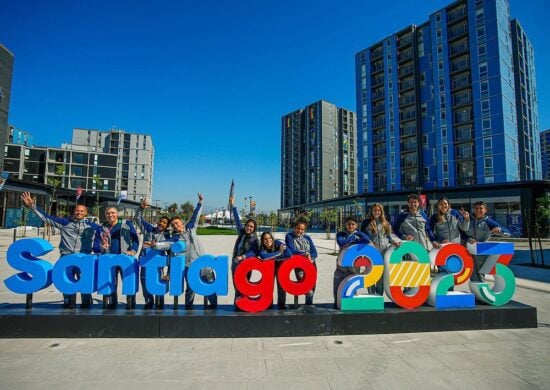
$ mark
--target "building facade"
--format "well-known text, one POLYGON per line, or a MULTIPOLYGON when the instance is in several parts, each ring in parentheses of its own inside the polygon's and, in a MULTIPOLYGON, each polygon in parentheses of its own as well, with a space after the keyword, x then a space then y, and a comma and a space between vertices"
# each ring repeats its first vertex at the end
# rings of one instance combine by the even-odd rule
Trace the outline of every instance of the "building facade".
POLYGON ((337 107, 333 104, 321 100, 282 117, 281 170, 281 208, 291 207, 349 195, 356 193, 356 122, 355 113, 349 110, 337 107))
MULTIPOLYGON (((127 132, 121 129, 113 129, 109 131, 82 129, 73 129, 72 144, 64 146, 69 149, 101 152, 116 155, 117 159, 116 168, 116 181, 114 185, 114 191, 118 194, 122 191, 127 191, 129 200, 138 201, 144 198, 152 199, 154 159, 154 149, 151 136, 127 132)), ((102 178, 101 172, 97 174, 102 178)))
MULTIPOLYGON (((0 150, 3 150, 8 137, 8 117, 11 94, 11 90, 13 71, 14 56, 10 51, 1 44, 0 45, 0 150)), ((0 171, 3 166, 3 156, 0 152, 0 171)))
POLYGON ((511 27, 515 80, 516 104, 519 148, 520 168, 520 174, 521 180, 540 180, 542 177, 540 141, 538 119, 538 106, 536 86, 536 76, 535 67, 534 50, 532 45, 518 21, 514 19, 510 23, 511 27))
MULTIPOLYGON (((7 143, 4 149, 4 168, 16 179, 51 185, 63 192, 74 194, 78 188, 82 188, 86 196, 97 198, 117 198, 121 191, 128 191, 128 200, 138 202, 145 197, 152 200, 153 160, 154 151, 151 136, 115 131, 104 132, 93 130, 74 129, 73 142, 59 147, 42 147, 30 145, 26 142, 16 143, 7 143)), ((13 134, 26 134, 25 139, 33 139, 27 133, 14 131, 13 134)), ((14 137, 13 141, 20 138, 14 137)))
POLYGON ((411 25, 356 54, 356 97, 360 146, 358 152, 359 193, 471 186, 541 178, 536 162, 537 147, 532 134, 538 128, 536 113, 536 97, 532 49, 523 32, 517 34, 527 55, 522 56, 524 73, 514 72, 514 52, 517 48, 512 43, 512 31, 508 0, 459 0, 430 15, 427 22, 419 26, 411 25), (521 115, 529 118, 525 127, 518 127, 518 104, 522 104, 521 115), (520 91, 516 91, 516 80, 522 76, 530 79, 529 83, 524 82, 520 91), (529 98, 521 100, 521 92, 529 94, 529 98))
POLYGON ((550 129, 541 132, 540 135, 541 157, 541 162, 542 174, 543 180, 550 180, 550 129))

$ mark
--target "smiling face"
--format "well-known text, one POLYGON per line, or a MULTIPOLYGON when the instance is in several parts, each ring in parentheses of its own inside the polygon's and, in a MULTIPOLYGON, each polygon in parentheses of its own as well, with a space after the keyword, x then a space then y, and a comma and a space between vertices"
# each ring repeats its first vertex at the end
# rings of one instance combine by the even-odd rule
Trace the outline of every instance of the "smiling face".
POLYGON ((355 221, 349 220, 348 220, 345 225, 346 229, 349 233, 351 233, 357 230, 357 224, 355 221))
POLYGON ((273 242, 273 237, 269 234, 265 234, 262 238, 262 244, 264 248, 268 249, 272 249, 274 241, 273 242))
POLYGON ((167 229, 169 224, 169 222, 168 218, 161 218, 157 223, 157 227, 159 231, 163 231, 167 229))
POLYGON ((182 220, 178 218, 174 218, 170 223, 171 226, 173 231, 176 233, 181 233, 185 231, 185 227, 182 220))
POLYGON ((408 203, 409 212, 414 214, 415 213, 417 212, 420 204, 419 200, 414 198, 409 198, 408 203))
POLYGON ((295 225, 294 229, 294 233, 298 236, 300 236, 304 234, 306 229, 306 225, 303 223, 299 223, 295 225))
POLYGON ((485 205, 481 204, 475 204, 473 210, 475 218, 479 219, 484 218, 487 212, 487 209, 485 205))
POLYGON ((75 219, 78 221, 80 221, 84 219, 87 215, 87 208, 83 205, 77 205, 74 210, 73 215, 74 219, 75 219))
POLYGON ((110 226, 114 226, 118 221, 118 211, 116 208, 112 207, 106 209, 105 214, 107 222, 110 226))
POLYGON ((382 210, 380 206, 376 205, 372 207, 372 213, 373 217, 377 219, 381 217, 382 213, 382 210))
POLYGON ((255 227, 256 228, 254 223, 252 220, 248 220, 244 227, 245 234, 251 234, 255 231, 255 227))
POLYGON ((438 208, 441 213, 444 214, 448 212, 450 208, 450 205, 447 199, 443 199, 438 202, 438 208))

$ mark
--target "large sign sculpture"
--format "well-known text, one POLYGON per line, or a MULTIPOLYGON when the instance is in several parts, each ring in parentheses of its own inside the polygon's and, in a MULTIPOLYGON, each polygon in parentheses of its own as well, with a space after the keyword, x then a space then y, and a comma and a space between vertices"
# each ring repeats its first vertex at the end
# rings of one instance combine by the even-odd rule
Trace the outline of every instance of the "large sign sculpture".
MULTIPOLYGON (((359 295, 358 290, 367 289, 383 278, 385 292, 394 303, 405 309, 413 309, 427 302, 437 309, 475 307, 475 298, 490 305, 501 306, 510 301, 515 291, 515 278, 508 266, 514 252, 513 244, 496 242, 479 243, 465 247, 458 244, 446 244, 429 252, 416 242, 403 242, 400 248, 389 248, 383 256, 370 245, 356 245, 345 249, 338 258, 338 264, 344 267, 353 267, 355 273, 343 280, 338 289, 337 304, 342 311, 357 311, 384 310, 384 297, 375 294, 359 295), (474 266, 472 255, 488 256, 480 272, 494 275, 495 281, 493 288, 486 282, 469 282, 474 266), (454 286, 465 284, 468 280, 471 293, 454 291, 454 286), (430 265, 446 270, 430 278, 430 265)), ((20 294, 32 294, 53 284, 63 294, 83 293, 108 295, 113 292, 116 267, 122 268, 122 294, 135 295, 139 288, 139 266, 146 268, 146 285, 151 294, 178 296, 183 294, 183 277, 185 270, 185 257, 173 255, 170 259, 170 283, 160 279, 156 270, 168 264, 168 257, 159 251, 150 250, 139 261, 127 255, 97 255, 75 254, 63 256, 54 264, 39 258, 52 251, 53 247, 49 242, 39 238, 18 240, 10 246, 7 253, 8 264, 19 272, 3 281, 10 291, 20 294), (77 281, 71 271, 75 268, 80 269, 80 277, 77 281)), ((234 284, 243 295, 234 302, 238 308, 247 312, 261 312, 272 306, 275 271, 275 260, 262 261, 256 258, 242 260, 234 273, 234 284), (253 282, 247 277, 251 271, 257 271, 262 275, 258 281, 253 282)), ((203 255, 194 261, 187 271, 190 286, 198 294, 205 296, 216 294, 221 296, 228 295, 228 256, 203 255), (206 268, 212 269, 216 277, 209 282, 201 277, 201 271, 206 268)), ((284 290, 292 295, 304 295, 315 286, 317 278, 316 269, 308 259, 295 255, 284 261, 278 269, 277 278, 284 290), (304 277, 300 282, 291 279, 291 275, 296 268, 304 271, 304 277)), ((173 253, 181 253, 185 248, 184 242, 176 242, 172 248, 173 253)))

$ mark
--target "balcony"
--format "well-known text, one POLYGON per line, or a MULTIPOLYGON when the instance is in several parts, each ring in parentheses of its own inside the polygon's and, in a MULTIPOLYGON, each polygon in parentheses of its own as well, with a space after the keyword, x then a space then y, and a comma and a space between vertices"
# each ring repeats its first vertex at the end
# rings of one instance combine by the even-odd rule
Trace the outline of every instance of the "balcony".
POLYGON ((407 65, 400 67, 399 66, 398 74, 400 77, 403 76, 408 76, 408 75, 413 73, 414 71, 414 65, 412 64, 407 64, 407 65))
POLYGON ((380 90, 376 90, 372 95, 372 100, 374 101, 379 99, 384 98, 384 90, 382 89, 380 90))
POLYGON ((448 41, 451 41, 463 36, 468 33, 468 27, 466 22, 464 22, 451 27, 448 31, 448 41))
POLYGON ((449 53, 451 57, 468 51, 469 49, 468 39, 464 39, 464 40, 458 41, 450 45, 449 46, 449 53))
POLYGON ((385 105, 383 104, 377 104, 372 110, 372 114, 374 115, 385 111, 385 105))
POLYGON ((371 51, 371 60, 375 60, 381 57, 383 53, 383 48, 381 47, 379 47, 371 51))
POLYGON ((453 60, 450 67, 452 73, 459 72, 470 68, 470 65, 469 56, 465 56, 453 60))
POLYGON ((409 90, 414 88, 415 84, 414 85, 414 80, 410 79, 409 80, 402 82, 399 85, 399 91, 401 92, 409 90))
POLYGON ((401 48, 406 46, 412 44, 412 35, 410 34, 408 34, 404 36, 399 38, 398 43, 398 47, 401 48))
POLYGON ((459 7, 449 11, 447 14, 447 23, 449 24, 454 23, 462 19, 467 16, 467 12, 465 6, 461 6, 459 7))
POLYGON ((416 98, 415 94, 411 94, 409 95, 403 96, 400 98, 399 99, 399 105, 401 106, 405 106, 410 104, 414 104, 416 100, 416 98))
POLYGON ((375 63, 371 66, 371 73, 376 73, 384 70, 383 62, 381 61, 379 61, 375 63))

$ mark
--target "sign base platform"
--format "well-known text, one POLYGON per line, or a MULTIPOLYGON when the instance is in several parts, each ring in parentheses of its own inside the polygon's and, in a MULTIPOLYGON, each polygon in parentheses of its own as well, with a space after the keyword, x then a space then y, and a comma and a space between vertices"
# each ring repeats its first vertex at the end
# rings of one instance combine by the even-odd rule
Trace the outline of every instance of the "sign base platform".
POLYGON ((273 309, 258 313, 237 312, 233 305, 221 305, 215 310, 203 310, 201 306, 195 305, 193 310, 173 310, 173 305, 165 305, 164 310, 145 310, 139 305, 134 310, 127 310, 122 307, 114 310, 103 310, 99 304, 89 309, 63 309, 60 305, 35 303, 28 311, 23 304, 5 304, 0 307, 0 338, 220 338, 317 336, 400 333, 520 328, 537 328, 537 310, 533 307, 512 301, 502 306, 478 305, 472 309, 456 309, 438 310, 428 305, 412 310, 406 310, 386 302, 384 311, 360 312, 340 312, 327 303, 311 306, 300 306, 296 309, 277 310, 273 309))

